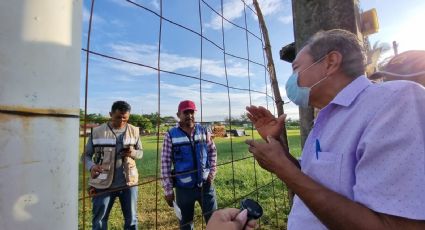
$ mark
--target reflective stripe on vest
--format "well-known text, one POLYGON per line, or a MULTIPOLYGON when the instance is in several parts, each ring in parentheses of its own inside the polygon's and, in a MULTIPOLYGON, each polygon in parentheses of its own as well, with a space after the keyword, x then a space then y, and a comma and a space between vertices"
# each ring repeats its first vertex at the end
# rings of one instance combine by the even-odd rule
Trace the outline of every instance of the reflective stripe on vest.
POLYGON ((138 139, 134 138, 129 137, 131 138, 125 138, 124 136, 123 144, 124 146, 129 145, 133 145, 133 146, 137 144, 137 140, 138 139))
POLYGON ((93 137, 92 142, 94 146, 99 145, 111 145, 115 146, 116 144, 116 138, 114 137, 113 139, 99 138, 94 138, 93 137))

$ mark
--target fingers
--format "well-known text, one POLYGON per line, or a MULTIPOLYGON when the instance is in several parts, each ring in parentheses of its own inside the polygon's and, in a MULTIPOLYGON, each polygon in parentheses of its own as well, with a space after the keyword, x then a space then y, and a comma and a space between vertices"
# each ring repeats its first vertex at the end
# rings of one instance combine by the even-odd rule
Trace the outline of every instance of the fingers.
POLYGON ((257 107, 253 105, 249 106, 247 106, 246 109, 249 113, 247 113, 251 115, 250 116, 258 120, 260 118, 263 116, 258 107, 257 107))
POLYGON ((221 209, 214 212, 211 218, 211 219, 216 220, 218 220, 222 222, 230 222, 235 219, 238 215, 240 211, 239 209, 233 208, 224 208, 226 209, 221 209))
POLYGON ((259 143, 253 140, 246 140, 245 143, 249 145, 248 150, 250 152, 254 154, 255 155, 258 151, 256 147, 257 147, 259 143))
POLYGON ((247 113, 247 116, 254 124, 257 120, 258 119, 249 113, 247 113))
POLYGON ((243 229, 247 221, 247 210, 243 210, 242 213, 239 209, 231 208, 226 208, 224 209, 218 210, 213 213, 206 227, 207 230, 224 229, 243 229))
POLYGON ((262 148, 265 146, 263 145, 267 145, 268 144, 262 141, 249 140, 245 140, 245 143, 249 145, 250 147, 257 148, 262 148))
POLYGON ((102 172, 103 171, 101 166, 99 165, 94 165, 91 169, 92 172, 93 170, 93 173, 98 174, 102 172))
POLYGON ((262 143, 252 140, 246 140, 245 143, 249 145, 248 149, 253 155, 254 153, 254 158, 256 155, 257 154, 261 152, 259 149, 261 149, 264 144, 265 144, 267 143, 262 143))
POLYGON ((253 145, 255 141, 253 140, 248 140, 250 139, 246 140, 245 139, 245 143, 251 146, 253 145))
POLYGON ((91 173, 91 177, 93 178, 97 178, 102 171, 103 171, 101 167, 98 165, 96 165, 92 167, 90 173, 91 173))
POLYGON ((234 220, 234 223, 235 221, 236 225, 238 225, 237 229, 243 229, 244 226, 248 219, 247 214, 247 209, 245 209, 242 211, 240 213, 238 209, 238 213, 239 212, 236 217, 234 220))
POLYGON ((267 136, 267 139, 268 143, 272 144, 275 143, 279 143, 275 138, 271 136, 267 136))
POLYGON ((254 114, 255 114, 257 109, 258 109, 256 106, 252 105, 250 106, 246 106, 246 109, 249 113, 254 114))
POLYGON ((249 152, 252 153, 252 154, 255 160, 256 158, 256 161, 259 155, 263 155, 261 151, 257 148, 253 146, 249 146, 248 149, 249 152))
POLYGON ((258 109, 258 113, 261 114, 261 117, 274 117, 269 110, 268 110, 264 107, 263 106, 259 106, 258 109))
POLYGON ((259 153, 258 149, 253 146, 250 146, 248 149, 248 151, 254 155, 255 158, 257 153, 258 154, 259 153))
POLYGON ((170 207, 173 207, 174 195, 172 194, 170 195, 168 195, 164 196, 165 199, 167 203, 170 207))
POLYGON ((220 210, 224 212, 226 219, 227 220, 232 220, 238 217, 238 215, 240 212, 240 210, 235 208, 227 208, 222 210, 220 210))
POLYGON ((287 115, 285 114, 283 114, 279 116, 277 120, 279 125, 283 126, 284 123, 286 119, 287 115))
POLYGON ((249 221, 248 221, 244 229, 245 230, 254 230, 257 226, 257 220, 251 220, 249 221))

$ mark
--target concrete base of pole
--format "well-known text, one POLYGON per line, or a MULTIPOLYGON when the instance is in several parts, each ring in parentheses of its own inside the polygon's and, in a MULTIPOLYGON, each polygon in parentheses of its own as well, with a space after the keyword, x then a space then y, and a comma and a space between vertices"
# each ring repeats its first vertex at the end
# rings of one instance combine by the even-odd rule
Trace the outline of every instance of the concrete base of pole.
POLYGON ((13 1, 0 1, 0 173, 0 228, 5 230, 14 229, 66 229, 73 230, 78 228, 78 189, 79 107, 82 1, 78 0, 65 1, 49 0, 15 0, 13 1))

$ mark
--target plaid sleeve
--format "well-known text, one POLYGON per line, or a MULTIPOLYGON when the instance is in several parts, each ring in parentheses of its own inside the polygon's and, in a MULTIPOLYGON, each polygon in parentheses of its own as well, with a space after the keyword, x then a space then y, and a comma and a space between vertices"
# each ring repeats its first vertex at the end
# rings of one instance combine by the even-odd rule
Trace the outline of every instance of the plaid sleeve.
POLYGON ((210 165, 210 174, 214 180, 216 173, 217 166, 216 168, 217 160, 217 151, 214 141, 213 143, 212 137, 210 132, 208 132, 207 135, 207 144, 209 161, 210 165))
POLYGON ((171 175, 171 170, 172 162, 171 158, 172 148, 172 144, 171 139, 168 132, 167 132, 164 137, 161 156, 161 170, 162 184, 164 191, 165 195, 171 195, 173 192, 173 185, 171 175))

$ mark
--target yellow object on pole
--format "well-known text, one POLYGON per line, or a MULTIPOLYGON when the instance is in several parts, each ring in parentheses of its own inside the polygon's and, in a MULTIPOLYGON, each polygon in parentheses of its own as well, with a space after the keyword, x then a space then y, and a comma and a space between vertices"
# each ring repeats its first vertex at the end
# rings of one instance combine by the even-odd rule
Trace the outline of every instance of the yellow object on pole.
POLYGON ((366 11, 361 14, 361 28, 363 35, 367 36, 368 35, 376 33, 379 31, 379 25, 377 13, 375 8, 372 9, 367 11, 366 11))

